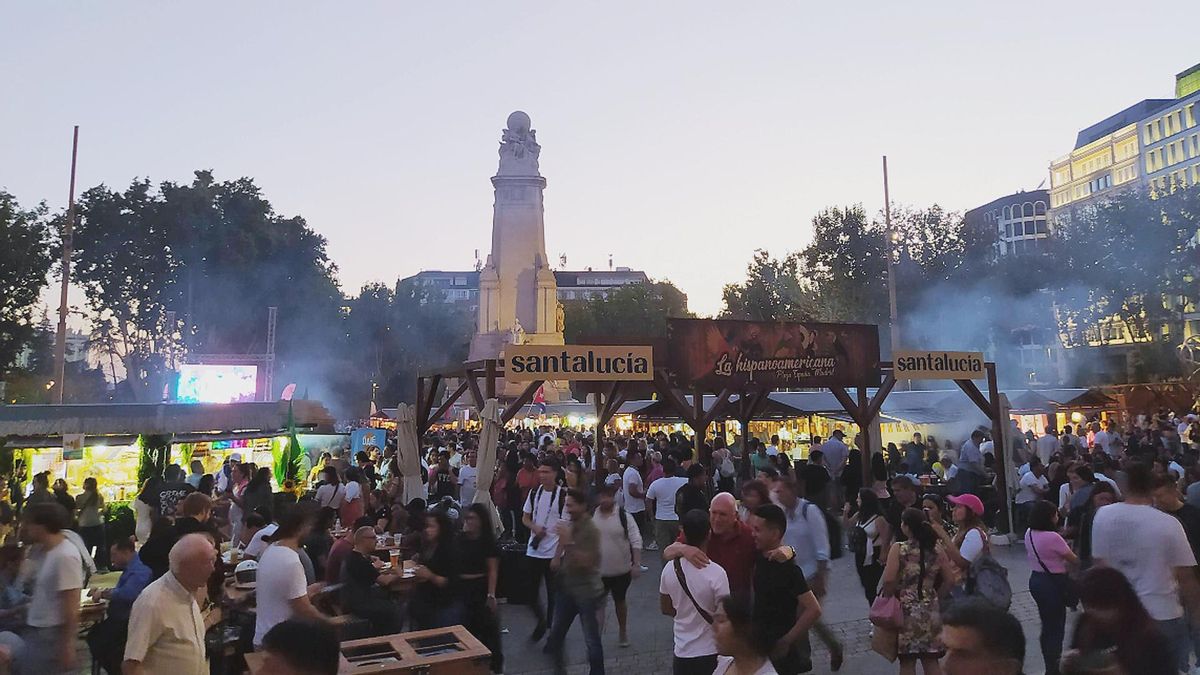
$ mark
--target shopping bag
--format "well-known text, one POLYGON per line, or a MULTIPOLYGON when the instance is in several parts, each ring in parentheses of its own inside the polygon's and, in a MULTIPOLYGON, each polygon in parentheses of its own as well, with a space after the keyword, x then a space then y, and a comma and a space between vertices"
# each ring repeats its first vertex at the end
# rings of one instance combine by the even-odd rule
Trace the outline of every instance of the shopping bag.
POLYGON ((900 630, 903 626, 903 612, 898 598, 891 596, 881 596, 876 598, 872 604, 869 613, 869 619, 872 624, 894 630, 900 630))
POLYGON ((882 656, 890 662, 896 661, 898 654, 898 631, 882 626, 877 625, 873 627, 871 639, 871 649, 882 656))

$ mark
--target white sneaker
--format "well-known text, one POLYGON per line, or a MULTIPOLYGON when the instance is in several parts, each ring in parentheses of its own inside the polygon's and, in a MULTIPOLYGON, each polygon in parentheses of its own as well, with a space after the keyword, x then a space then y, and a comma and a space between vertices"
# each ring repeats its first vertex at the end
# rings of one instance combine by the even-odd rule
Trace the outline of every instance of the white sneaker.
POLYGON ((645 545, 644 550, 653 551, 657 551, 658 549, 656 542, 651 542, 646 546, 645 545))
POLYGON ((648 567, 644 565, 640 565, 640 571, 642 572, 646 572, 648 571, 648 567))

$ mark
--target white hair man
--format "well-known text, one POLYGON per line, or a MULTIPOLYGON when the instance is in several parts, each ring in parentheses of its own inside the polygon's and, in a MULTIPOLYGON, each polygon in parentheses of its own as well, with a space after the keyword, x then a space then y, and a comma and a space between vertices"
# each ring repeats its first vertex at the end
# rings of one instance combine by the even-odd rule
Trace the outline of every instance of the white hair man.
POLYGON ((210 671, 205 657, 205 629, 195 592, 204 587, 213 572, 217 553, 211 540, 207 535, 197 533, 183 536, 169 552, 169 572, 147 586, 132 606, 123 666, 123 675, 141 675, 145 673, 171 673, 175 675, 205 675, 210 671))

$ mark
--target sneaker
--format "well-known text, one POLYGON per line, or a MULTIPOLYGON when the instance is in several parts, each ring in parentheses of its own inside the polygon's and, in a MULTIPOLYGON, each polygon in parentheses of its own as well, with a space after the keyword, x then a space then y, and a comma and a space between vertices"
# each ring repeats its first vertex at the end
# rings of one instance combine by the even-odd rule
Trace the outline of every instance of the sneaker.
POLYGON ((651 551, 657 551, 658 549, 656 542, 651 542, 643 548, 644 550, 651 551))
POLYGON ((628 638, 624 637, 619 640, 618 645, 621 648, 627 648, 631 646, 631 644, 628 638))
POLYGON ((648 567, 644 565, 640 565, 640 571, 643 572, 647 572, 649 568, 648 567))

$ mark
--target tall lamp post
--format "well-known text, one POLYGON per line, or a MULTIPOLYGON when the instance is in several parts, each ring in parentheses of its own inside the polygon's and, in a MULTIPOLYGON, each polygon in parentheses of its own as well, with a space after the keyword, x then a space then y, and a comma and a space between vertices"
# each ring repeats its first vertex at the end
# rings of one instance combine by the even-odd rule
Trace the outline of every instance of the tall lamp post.
POLYGON ((889 303, 889 317, 891 349, 893 354, 899 349, 899 328, 896 296, 894 259, 896 234, 892 226, 890 211, 890 200, 888 180, 888 168, 887 157, 883 155, 883 178, 885 202, 885 220, 887 245, 886 249, 887 265, 887 283, 889 303))

